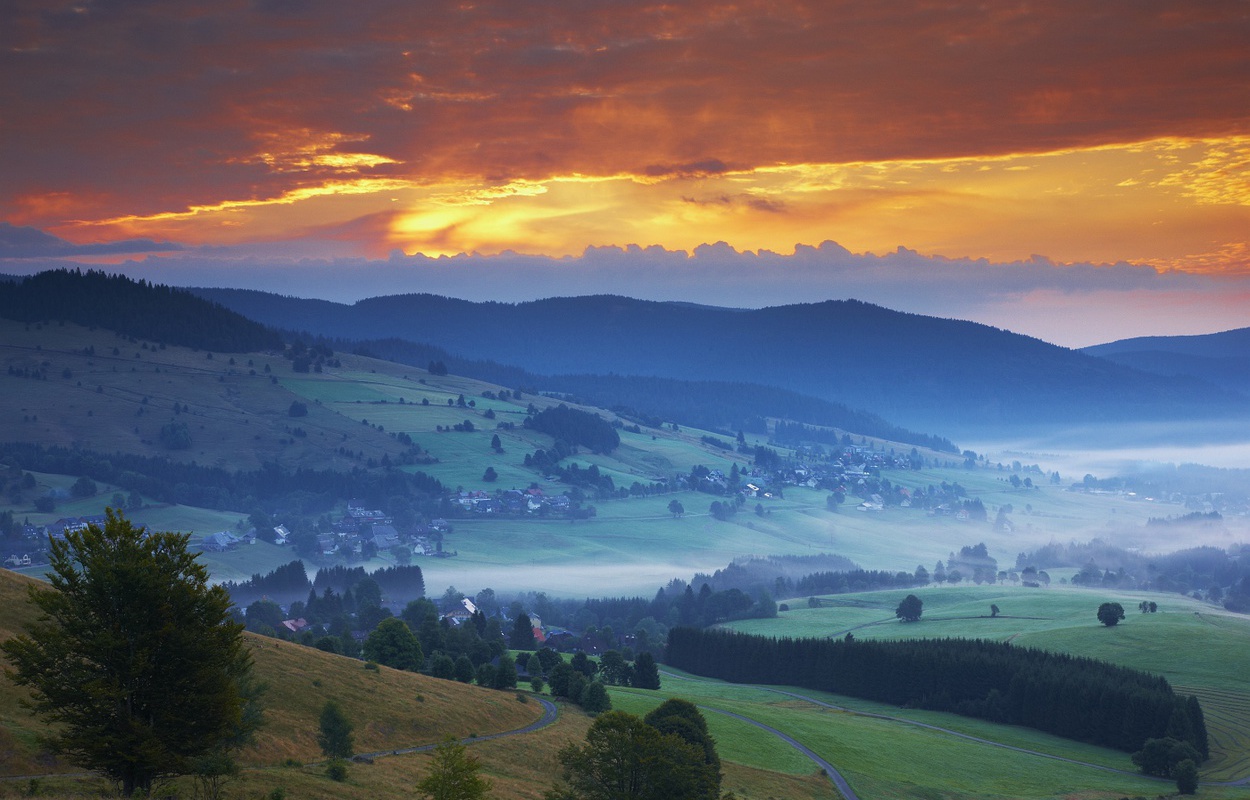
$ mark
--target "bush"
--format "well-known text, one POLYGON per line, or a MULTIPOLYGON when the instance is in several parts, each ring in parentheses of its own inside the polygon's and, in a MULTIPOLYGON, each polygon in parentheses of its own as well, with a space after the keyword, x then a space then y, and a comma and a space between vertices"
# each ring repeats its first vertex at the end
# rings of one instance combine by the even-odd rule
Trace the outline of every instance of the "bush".
POLYGON ((1176 780, 1178 792, 1181 794, 1194 794, 1198 786, 1198 776, 1196 764, 1192 759, 1185 759, 1178 763, 1174 771, 1174 776, 1176 780))
POLYGON ((337 782, 342 782, 347 779, 348 771, 347 762, 337 759, 332 761, 327 765, 326 772, 327 777, 337 782))
POLYGON ((1186 742, 1179 741, 1171 737, 1147 739, 1141 751, 1132 754, 1131 759, 1141 770, 1145 774, 1160 777, 1176 777, 1181 764, 1188 760, 1195 764, 1202 760, 1201 756, 1193 746, 1186 742))

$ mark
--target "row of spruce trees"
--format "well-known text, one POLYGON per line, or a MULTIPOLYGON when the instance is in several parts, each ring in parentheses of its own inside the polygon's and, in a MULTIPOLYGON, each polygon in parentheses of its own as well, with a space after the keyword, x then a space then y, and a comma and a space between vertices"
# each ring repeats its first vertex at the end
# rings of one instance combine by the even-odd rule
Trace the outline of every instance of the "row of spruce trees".
POLYGON ((944 639, 889 641, 769 638, 718 630, 676 628, 669 633, 666 663, 683 670, 734 682, 792 685, 899 705, 931 709, 1029 727, 1060 736, 1130 752, 1140 750, 1148 739, 1168 737, 1192 744, 1205 760, 1208 755, 1207 733, 1201 708, 1195 697, 1179 698, 1164 678, 1097 660, 980 640, 944 639))
POLYGON ((278 332, 183 290, 95 270, 62 270, 45 271, 20 280, 0 281, 0 317, 24 322, 61 321, 102 328, 126 335, 163 343, 213 351, 238 353, 283 349, 282 337, 278 332))

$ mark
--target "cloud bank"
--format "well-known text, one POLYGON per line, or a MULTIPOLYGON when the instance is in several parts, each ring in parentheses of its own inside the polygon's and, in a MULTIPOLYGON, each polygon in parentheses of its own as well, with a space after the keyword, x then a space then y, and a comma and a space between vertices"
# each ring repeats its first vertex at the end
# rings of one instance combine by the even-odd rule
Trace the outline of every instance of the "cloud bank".
MULTIPOLYGON (((1250 279, 1197 275, 1132 264, 1060 264, 1040 256, 1008 263, 927 255, 901 247, 885 254, 856 253, 828 240, 818 246, 796 246, 793 254, 739 251, 724 243, 706 244, 687 252, 657 246, 589 247, 580 255, 559 258, 510 252, 493 255, 468 254, 434 257, 396 252, 384 259, 260 257, 227 248, 198 248, 109 265, 108 270, 171 285, 244 288, 350 303, 373 295, 431 293, 476 300, 512 302, 555 296, 606 294, 734 307, 760 307, 853 298, 915 313, 980 321, 1073 347, 1137 335, 1199 333, 1250 325, 1250 279)), ((48 257, 0 260, 0 271, 23 275, 58 266, 78 266, 76 261, 48 257)))
POLYGON ((0 262, 7 259, 64 258, 95 256, 111 256, 178 251, 183 249, 182 245, 169 242, 159 242, 147 239, 137 239, 77 245, 29 226, 15 226, 6 222, 0 222, 0 262))

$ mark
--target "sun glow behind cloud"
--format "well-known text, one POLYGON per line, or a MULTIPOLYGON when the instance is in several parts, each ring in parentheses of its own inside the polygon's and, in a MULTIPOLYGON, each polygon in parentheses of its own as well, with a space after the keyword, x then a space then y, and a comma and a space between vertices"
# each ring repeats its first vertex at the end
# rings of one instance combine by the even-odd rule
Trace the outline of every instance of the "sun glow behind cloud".
POLYGON ((570 255, 596 244, 657 244, 687 251, 705 242, 724 241, 739 249, 792 253, 795 243, 815 243, 831 236, 853 250, 883 252, 905 242, 920 251, 1012 261, 1040 252, 1061 261, 1151 262, 1182 270, 1207 271, 1216 255, 1235 252, 1250 220, 1250 175, 1245 174, 1250 138, 1216 140, 1164 140, 1120 146, 980 158, 790 165, 673 177, 631 176, 556 178, 490 187, 456 186, 413 199, 416 206, 395 216, 390 241, 408 253, 523 252, 570 255))
MULTIPOLYGON (((267 263, 286 276, 310 265, 370 262, 394 280, 401 265, 437 265, 423 273, 446 279, 443 262, 393 254, 519 253, 548 259, 475 258, 466 291, 493 288, 502 300, 544 285, 548 291, 645 291, 698 301, 753 302, 784 282, 783 299, 849 291, 921 312, 939 289, 956 297, 1015 272, 1048 274, 1045 290, 998 288, 994 295, 1008 321, 1087 299, 1105 310, 1118 268, 1089 265, 1147 264, 1154 288, 1182 273, 1213 274, 1210 287, 1250 274, 1250 19, 1243 0, 1181 0, 978 4, 911 0, 882 4, 811 0, 572 3, 338 3, 225 0, 176 4, 17 0, 0 32, 0 222, 49 234, 81 258, 145 258, 154 265, 213 263, 255 276, 267 263), (668 249, 646 276, 606 277, 586 249, 633 244, 668 249), (808 247, 828 240, 854 252, 932 256, 851 260, 832 250, 806 261, 808 247), (749 254, 722 270, 700 247, 718 241, 749 254), (883 268, 895 289, 873 294, 883 268)), ((1154 308, 1185 309, 1156 292, 1131 299, 1154 308)), ((1210 315, 1189 307, 1192 325, 1212 325, 1210 315)))
MULTIPOLYGON (((1250 228, 1250 136, 1219 139, 1163 139, 1125 145, 987 157, 878 161, 837 164, 782 164, 768 167, 676 170, 669 174, 568 175, 544 179, 423 181, 401 176, 336 179, 293 189, 273 198, 230 200, 184 210, 83 222, 56 231, 73 239, 74 227, 107 228, 117 238, 151 237, 208 245, 280 238, 292 229, 309 236, 349 220, 375 219, 361 229, 360 253, 376 256, 392 249, 436 255, 511 251, 552 255, 576 255, 589 246, 639 244, 686 250, 721 240, 740 250, 791 253, 795 246, 833 238, 854 251, 886 252, 904 243, 921 252, 1004 261, 1021 260, 1040 252, 1060 262, 1150 263, 1177 270, 1241 272, 1248 268, 1243 233, 1250 228)), ((373 162, 342 157, 353 172, 373 162)), ((312 150, 307 159, 335 158, 312 150)))

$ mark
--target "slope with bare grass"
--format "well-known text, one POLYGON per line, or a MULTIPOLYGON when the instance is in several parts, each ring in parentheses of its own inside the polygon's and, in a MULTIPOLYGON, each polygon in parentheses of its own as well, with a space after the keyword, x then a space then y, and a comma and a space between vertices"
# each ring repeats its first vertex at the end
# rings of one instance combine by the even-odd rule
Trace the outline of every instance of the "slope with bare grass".
MULTIPOLYGON (((461 738, 522 728, 542 716, 540 704, 519 701, 517 693, 500 692, 383 667, 369 668, 364 662, 246 633, 254 657, 256 675, 269 687, 265 696, 266 720, 254 743, 239 756, 245 766, 275 766, 293 760, 304 764, 322 758, 316 741, 319 715, 326 700, 337 700, 354 726, 357 751, 374 752, 436 743, 448 735, 461 738)), ((0 687, 0 775, 21 775, 74 770, 71 765, 56 763, 42 753, 35 738, 47 728, 20 706, 21 693, 7 680, 0 687)), ((6 639, 22 631, 35 612, 26 599, 26 588, 36 582, 7 571, 0 571, 0 638, 6 639)))

